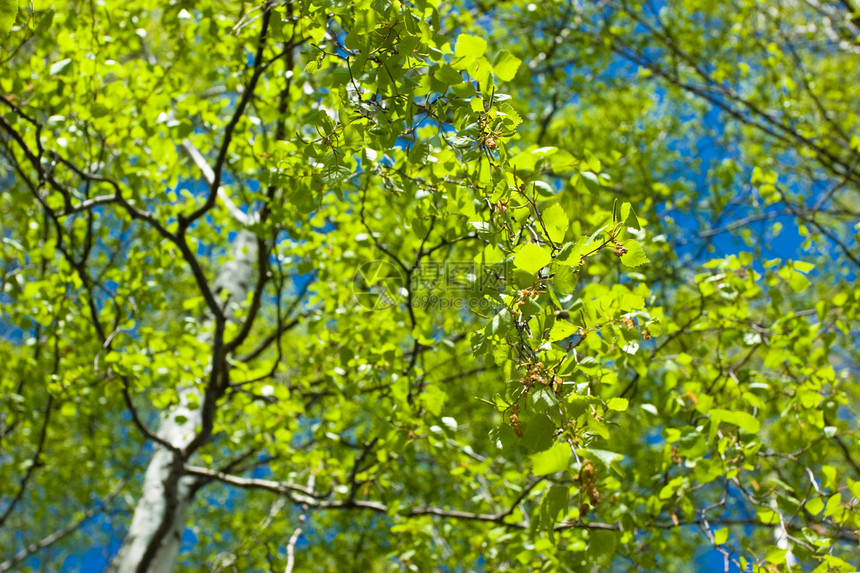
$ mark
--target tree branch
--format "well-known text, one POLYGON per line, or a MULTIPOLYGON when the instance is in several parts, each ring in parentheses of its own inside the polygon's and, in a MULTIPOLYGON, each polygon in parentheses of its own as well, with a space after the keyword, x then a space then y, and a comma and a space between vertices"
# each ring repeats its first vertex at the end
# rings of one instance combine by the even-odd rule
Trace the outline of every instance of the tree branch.
POLYGON ((226 126, 224 135, 212 173, 212 177, 208 196, 204 204, 188 216, 180 216, 179 233, 181 236, 192 223, 207 213, 214 206, 221 183, 222 173, 234 132, 239 122, 244 115, 245 109, 252 98, 259 80, 266 68, 265 60, 263 56, 270 22, 273 3, 267 0, 263 8, 262 22, 258 40, 251 79, 246 87, 230 121, 226 126))

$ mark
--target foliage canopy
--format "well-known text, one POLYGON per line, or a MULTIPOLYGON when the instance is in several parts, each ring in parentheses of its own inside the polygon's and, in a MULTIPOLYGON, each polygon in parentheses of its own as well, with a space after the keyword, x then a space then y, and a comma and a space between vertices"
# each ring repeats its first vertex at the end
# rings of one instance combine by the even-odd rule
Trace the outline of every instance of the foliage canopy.
POLYGON ((715 563, 742 570, 854 571, 860 526, 860 471, 858 353, 860 192, 860 13, 853 1, 489 2, 292 0, 254 4, 216 1, 32 2, 0 1, 0 140, 2 300, 0 358, 0 570, 72 569, 85 548, 103 546, 116 571, 332 570, 350 564, 354 570, 689 570, 715 563))

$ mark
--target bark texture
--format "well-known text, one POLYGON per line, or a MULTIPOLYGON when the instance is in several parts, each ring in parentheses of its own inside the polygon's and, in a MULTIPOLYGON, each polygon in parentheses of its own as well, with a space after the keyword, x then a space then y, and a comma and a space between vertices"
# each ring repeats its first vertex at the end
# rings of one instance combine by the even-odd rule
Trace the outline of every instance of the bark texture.
MULTIPOLYGON (((144 476, 141 495, 137 503, 129 529, 119 551, 106 570, 110 573, 169 573, 174 570, 187 520, 189 510, 196 490, 196 478, 185 474, 184 467, 193 453, 183 453, 194 440, 202 425, 205 380, 200 380, 196 386, 179 389, 178 404, 161 418, 157 436, 172 445, 174 450, 157 444, 144 476)), ((255 234, 242 230, 232 242, 232 257, 221 268, 215 281, 215 291, 228 298, 228 319, 230 302, 240 302, 244 300, 253 281, 257 256, 255 234)))

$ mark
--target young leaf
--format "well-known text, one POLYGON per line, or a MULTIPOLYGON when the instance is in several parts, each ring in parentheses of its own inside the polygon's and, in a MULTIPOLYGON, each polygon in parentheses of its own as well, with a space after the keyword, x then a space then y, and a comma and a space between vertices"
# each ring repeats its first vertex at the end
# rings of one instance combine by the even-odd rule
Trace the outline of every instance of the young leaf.
POLYGON ((626 202, 621 205, 619 221, 623 221, 626 227, 640 230, 641 228, 639 224, 638 219, 630 203, 626 202))
POLYGON ((577 327, 567 321, 559 319, 560 320, 556 320, 550 332, 548 341, 553 342, 567 338, 577 331, 577 327))
POLYGON ((431 147, 429 143, 425 141, 418 141, 413 144, 409 150, 408 154, 408 158, 411 163, 420 164, 426 163, 428 158, 430 155, 431 147))
POLYGON ((587 238, 582 236, 575 242, 570 242, 565 244, 556 256, 555 263, 576 267, 580 267, 581 258, 581 254, 584 247, 588 242, 587 238))
POLYGON ((4 35, 8 33, 14 24, 18 8, 18 4, 17 0, 0 0, 0 35, 4 35))
POLYGON ((595 530, 590 533, 590 539, 587 550, 589 560, 605 567, 609 567, 615 554, 617 539, 614 531, 595 530))
POLYGON ((570 445, 565 442, 560 442, 546 450, 538 453, 531 456, 532 466, 532 473, 536 476, 540 476, 552 474, 567 469, 571 453, 570 445))
POLYGON ((540 213, 550 239, 555 243, 562 242, 569 226, 569 219, 560 204, 556 203, 540 213))
POLYGON ((487 44, 484 39, 474 36, 466 34, 460 34, 456 40, 455 56, 459 58, 479 58, 486 52, 487 44))
POLYGON ((551 268, 553 276, 550 283, 553 288, 561 293, 566 294, 573 292, 578 280, 578 273, 574 272, 572 267, 561 264, 553 264, 551 268))
POLYGON ((623 411, 627 410, 628 406, 628 400, 624 398, 617 397, 613 397, 607 402, 607 406, 609 410, 619 411, 623 411))
POLYGON ((552 261, 552 257, 549 250, 533 243, 529 243, 519 250, 514 259, 514 265, 518 268, 532 274, 537 272, 552 261))
POLYGON ((522 61, 507 50, 502 50, 497 56, 493 64, 493 73, 502 81, 509 81, 513 80, 522 61))
POLYGON ((711 409, 710 414, 712 419, 712 423, 716 423, 725 422, 736 426, 748 433, 757 433, 760 428, 760 423, 755 417, 748 413, 743 411, 731 411, 723 409, 711 409))
POLYGON ((624 248, 628 251, 620 257, 621 261, 625 266, 632 267, 636 267, 651 261, 646 255, 641 246, 635 240, 628 240, 623 243, 624 248))

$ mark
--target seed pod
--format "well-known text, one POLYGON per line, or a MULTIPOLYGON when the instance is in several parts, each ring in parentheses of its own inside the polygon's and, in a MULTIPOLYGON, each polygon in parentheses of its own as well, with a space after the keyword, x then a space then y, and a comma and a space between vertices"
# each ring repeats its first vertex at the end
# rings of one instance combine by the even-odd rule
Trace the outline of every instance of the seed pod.
POLYGON ((589 462, 585 462, 581 469, 580 473, 582 481, 584 487, 591 487, 595 482, 597 477, 597 473, 596 469, 593 464, 589 462))
POLYGON ((513 414, 511 417, 510 424, 515 433, 519 437, 523 437, 522 424, 518 418, 515 418, 513 414))

